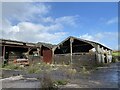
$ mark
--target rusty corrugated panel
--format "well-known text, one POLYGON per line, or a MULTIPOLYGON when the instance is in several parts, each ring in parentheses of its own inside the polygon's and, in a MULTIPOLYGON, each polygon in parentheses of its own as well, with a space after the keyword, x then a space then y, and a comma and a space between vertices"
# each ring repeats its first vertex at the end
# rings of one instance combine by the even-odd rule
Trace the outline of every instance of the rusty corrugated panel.
POLYGON ((43 50, 43 61, 47 63, 51 63, 52 61, 52 51, 50 50, 43 50))

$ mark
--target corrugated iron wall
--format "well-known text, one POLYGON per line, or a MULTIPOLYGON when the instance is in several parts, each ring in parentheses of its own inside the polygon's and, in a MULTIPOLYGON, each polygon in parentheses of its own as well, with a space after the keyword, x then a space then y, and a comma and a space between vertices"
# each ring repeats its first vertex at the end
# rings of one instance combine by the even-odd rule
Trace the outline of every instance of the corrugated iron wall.
POLYGON ((51 63, 52 61, 52 50, 46 49, 44 50, 43 51, 43 61, 47 63, 51 63))

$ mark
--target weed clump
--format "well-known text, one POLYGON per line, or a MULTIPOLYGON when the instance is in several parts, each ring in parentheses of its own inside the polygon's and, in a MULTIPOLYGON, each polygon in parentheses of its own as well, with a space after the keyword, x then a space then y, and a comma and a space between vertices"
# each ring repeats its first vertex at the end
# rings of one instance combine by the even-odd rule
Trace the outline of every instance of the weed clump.
POLYGON ((14 70, 18 69, 22 69, 23 68, 19 66, 19 65, 11 63, 10 63, 6 65, 1 66, 3 67, 2 68, 14 70))
POLYGON ((27 72, 31 74, 34 73, 39 73, 40 71, 40 69, 38 65, 36 65, 32 64, 32 65, 28 67, 27 72))
POLYGON ((65 85, 69 82, 66 80, 58 80, 54 81, 54 83, 56 86, 61 85, 65 85))
POLYGON ((41 84, 42 90, 56 90, 58 87, 57 86, 51 78, 49 74, 46 72, 44 72, 44 75, 41 81, 41 84))

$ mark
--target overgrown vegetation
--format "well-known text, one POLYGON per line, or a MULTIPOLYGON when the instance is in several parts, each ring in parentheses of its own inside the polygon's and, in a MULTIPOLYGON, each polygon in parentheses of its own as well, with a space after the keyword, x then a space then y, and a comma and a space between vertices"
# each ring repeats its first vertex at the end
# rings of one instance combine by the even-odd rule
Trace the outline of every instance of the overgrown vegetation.
POLYGON ((114 52, 112 54, 113 57, 112 60, 113 63, 120 61, 120 52, 118 51, 114 52))
POLYGON ((47 64, 43 62, 39 62, 41 63, 34 63, 29 65, 31 66, 21 67, 18 65, 13 64, 15 63, 8 63, 8 65, 3 66, 3 68, 8 69, 16 70, 20 70, 22 69, 26 72, 30 74, 43 74, 40 76, 43 76, 37 79, 40 80, 42 89, 45 90, 55 90, 59 88, 59 86, 65 85, 69 83, 70 81, 75 79, 75 76, 79 74, 79 75, 88 76, 86 75, 90 74, 90 72, 85 66, 79 67, 79 70, 81 71, 77 71, 72 65, 58 64, 60 65, 56 64, 58 65, 54 64, 47 64), (60 76, 60 78, 54 79, 54 77, 53 79, 54 75, 56 76, 58 75, 58 77, 60 76), (50 74, 53 72, 55 71, 57 73, 55 74, 50 74), (52 75, 53 75, 52 77, 51 75, 52 75), (62 76, 62 79, 61 77, 62 76))
POLYGON ((43 78, 41 80, 40 78, 41 84, 41 86, 43 90, 57 90, 58 89, 60 85, 65 85, 70 81, 66 80, 55 80, 51 79, 51 77, 49 73, 48 72, 44 72, 43 78))
POLYGON ((29 66, 23 67, 19 67, 21 66, 13 63, 9 63, 8 65, 2 65, 2 68, 6 69, 17 70, 23 70, 27 72, 28 73, 32 74, 33 73, 37 73, 35 74, 39 73, 44 72, 59 71, 64 73, 63 74, 67 75, 69 79, 70 78, 72 77, 78 72, 80 72, 84 74, 88 74, 89 72, 86 67, 82 66, 84 67, 80 68, 79 67, 80 71, 78 71, 74 68, 72 67, 74 66, 62 64, 62 65, 51 64, 47 64, 43 62, 39 62, 41 63, 36 63, 32 64, 29 66))
POLYGON ((51 90, 52 89, 53 90, 55 88, 54 85, 54 84, 49 74, 45 72, 44 73, 44 77, 43 77, 41 81, 40 79, 41 83, 41 86, 43 90, 47 90, 45 89, 51 90))
POLYGON ((32 73, 39 73, 41 71, 38 65, 35 65, 34 64, 30 65, 29 67, 27 67, 26 71, 31 74, 32 73))
POLYGON ((57 80, 53 82, 55 86, 64 85, 65 85, 70 81, 66 80, 57 80))
POLYGON ((112 55, 115 56, 120 56, 120 52, 113 52, 112 55))
POLYGON ((87 68, 83 66, 81 70, 81 73, 84 74, 89 74, 90 72, 90 71, 86 69, 87 68))
POLYGON ((52 70, 54 68, 49 64, 47 64, 43 62, 39 63, 36 63, 32 64, 26 68, 26 71, 29 73, 41 73, 43 71, 48 71, 48 72, 52 70))
POLYGON ((24 68, 19 66, 21 65, 13 64, 15 63, 10 63, 6 65, 2 65, 2 68, 5 69, 18 70, 22 70, 24 68))

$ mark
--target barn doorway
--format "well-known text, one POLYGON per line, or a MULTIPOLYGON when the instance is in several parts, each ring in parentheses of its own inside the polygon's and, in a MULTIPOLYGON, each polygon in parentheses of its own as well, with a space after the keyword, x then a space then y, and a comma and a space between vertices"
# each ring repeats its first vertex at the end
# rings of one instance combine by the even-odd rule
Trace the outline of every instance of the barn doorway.
POLYGON ((107 56, 108 55, 104 54, 105 58, 104 59, 104 63, 107 63, 107 56))
POLYGON ((41 48, 41 56, 43 56, 43 62, 50 63, 52 62, 52 50, 47 47, 43 46, 41 48))

